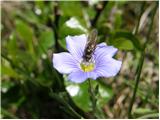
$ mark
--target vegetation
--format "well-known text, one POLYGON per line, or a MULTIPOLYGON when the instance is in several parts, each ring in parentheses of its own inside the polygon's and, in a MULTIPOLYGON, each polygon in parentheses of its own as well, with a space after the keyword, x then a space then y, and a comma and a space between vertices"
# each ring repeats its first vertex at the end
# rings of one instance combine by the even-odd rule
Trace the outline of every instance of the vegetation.
POLYGON ((85 118, 159 118, 159 99, 159 82, 158 73, 159 69, 158 48, 158 31, 158 1, 137 2, 117 1, 103 1, 99 2, 93 1, 62 2, 50 1, 36 1, 32 2, 27 1, 21 2, 1 1, 1 33, 2 37, 1 44, 1 118, 85 118), (98 43, 104 42, 119 49, 118 53, 114 57, 117 59, 122 60, 123 64, 120 72, 116 77, 110 78, 98 78, 96 81, 90 80, 91 84, 87 81, 80 84, 76 84, 68 81, 66 75, 59 74, 53 67, 52 62, 52 54, 64 51, 68 51, 66 49, 65 37, 68 35, 76 35, 85 34, 93 28, 98 29, 98 43), (93 102, 93 97, 88 90, 89 87, 93 87, 94 100, 93 102))

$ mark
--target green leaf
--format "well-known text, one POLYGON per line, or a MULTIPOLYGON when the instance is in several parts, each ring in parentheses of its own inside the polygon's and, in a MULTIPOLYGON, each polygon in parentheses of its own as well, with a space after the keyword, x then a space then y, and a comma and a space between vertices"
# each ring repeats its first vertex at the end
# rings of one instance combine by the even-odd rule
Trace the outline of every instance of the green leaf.
POLYGON ((40 37, 39 38, 39 45, 41 46, 39 46, 41 50, 46 51, 50 48, 54 46, 54 44, 55 44, 53 31, 50 29, 47 30, 41 33, 40 37))
POLYGON ((5 75, 9 77, 18 78, 19 76, 15 70, 11 67, 9 62, 7 60, 3 59, 1 61, 2 63, 1 68, 2 76, 5 75))
POLYGON ((1 65, 2 73, 2 75, 8 75, 10 77, 18 78, 19 75, 10 67, 9 66, 1 65))
MULTIPOLYGON (((66 88, 68 92, 71 96, 76 105, 80 108, 86 112, 91 111, 92 109, 92 104, 90 100, 90 96, 88 90, 89 86, 88 85, 88 81, 86 81, 80 84, 76 84, 68 81, 67 80, 65 81, 66 87, 66 88)), ((103 107, 112 96, 113 94, 111 90, 112 89, 107 88, 101 84, 98 84, 98 91, 94 90, 97 92, 96 96, 98 97, 97 102, 97 107, 101 108, 102 107, 103 107)), ((97 81, 92 80, 91 84, 92 84, 94 88, 97 88, 97 81)))
POLYGON ((134 45, 133 45, 131 41, 130 43, 130 41, 123 38, 117 38, 119 39, 114 39, 113 43, 112 41, 112 45, 113 45, 117 48, 121 49, 122 50, 133 50, 134 49, 134 45))
POLYGON ((134 112, 134 114, 144 114, 156 112, 148 108, 137 108, 134 112))
POLYGON ((20 49, 17 53, 16 59, 16 63, 17 65, 22 67, 23 65, 23 69, 27 70, 29 73, 29 71, 32 72, 33 70, 33 68, 34 70, 37 64, 35 63, 37 63, 36 59, 34 59, 32 55, 26 51, 20 51, 20 49))
POLYGON ((16 30, 20 38, 20 39, 24 41, 25 46, 29 52, 33 55, 34 53, 33 41, 34 37, 32 28, 27 24, 24 22, 20 20, 16 20, 16 30))
POLYGON ((37 82, 42 86, 47 87, 51 87, 51 86, 54 81, 51 79, 46 78, 42 75, 40 75, 37 77, 38 78, 34 80, 37 82))
POLYGON ((17 50, 18 45, 17 47, 17 41, 16 36, 13 32, 9 37, 9 40, 7 46, 6 46, 10 55, 14 58, 16 56, 17 52, 18 48, 17 50))
POLYGON ((117 12, 115 15, 114 27, 115 29, 119 29, 121 26, 123 22, 122 15, 122 10, 121 12, 117 12))
POLYGON ((12 60, 12 61, 16 63, 17 62, 17 58, 16 60, 17 56, 17 52, 19 51, 18 46, 17 42, 18 44, 17 40, 16 35, 14 32, 10 34, 8 42, 6 46, 8 53, 8 54, 12 60))
POLYGON ((131 50, 136 49, 140 51, 142 50, 142 49, 141 45, 139 41, 136 37, 136 35, 135 37, 132 33, 128 32, 124 32, 120 31, 121 32, 117 32, 113 33, 109 40, 110 44, 122 50, 131 50))
POLYGON ((62 9, 62 14, 65 16, 81 16, 82 18, 82 7, 80 3, 81 2, 76 1, 78 2, 75 2, 71 1, 68 5, 68 2, 60 2, 59 4, 61 11, 62 9), (76 11, 75 9, 76 7, 76 11))
POLYGON ((137 118, 135 119, 158 119, 159 117, 159 112, 155 113, 153 113, 144 115, 137 118))
POLYGON ((89 97, 88 88, 88 84, 89 83, 85 82, 81 84, 79 84, 69 83, 66 87, 67 90, 75 103, 78 107, 87 112, 87 111, 91 111, 92 110, 91 106, 91 102, 89 97))
POLYGON ((60 26, 60 34, 61 32, 60 37, 62 39, 69 35, 78 35, 87 33, 87 29, 83 26, 82 25, 81 23, 77 18, 73 17, 68 20, 66 21, 65 22, 62 26, 61 28, 60 26))
POLYGON ((17 11, 16 14, 18 16, 27 22, 35 25, 39 25, 40 24, 40 20, 42 19, 38 19, 38 17, 32 12, 34 11, 22 11, 24 12, 20 11, 17 11))
POLYGON ((154 116, 155 112, 158 112, 149 108, 138 108, 134 110, 133 113, 134 118, 151 118, 149 117, 154 118, 156 118, 156 116, 154 116), (153 114, 153 115, 152 116, 152 114, 153 114))
POLYGON ((60 38, 58 42, 60 43, 61 47, 64 47, 62 48, 66 49, 66 45, 65 42, 66 44, 65 38, 66 36, 71 35, 71 36, 84 34, 87 33, 87 29, 83 26, 82 25, 81 23, 77 18, 73 17, 68 20, 66 21, 65 22, 60 28, 60 32, 58 32, 62 34, 59 35, 60 38))
POLYGON ((97 102, 97 106, 103 107, 111 98, 113 95, 113 93, 111 89, 106 87, 106 86, 103 85, 99 83, 99 96, 97 102))

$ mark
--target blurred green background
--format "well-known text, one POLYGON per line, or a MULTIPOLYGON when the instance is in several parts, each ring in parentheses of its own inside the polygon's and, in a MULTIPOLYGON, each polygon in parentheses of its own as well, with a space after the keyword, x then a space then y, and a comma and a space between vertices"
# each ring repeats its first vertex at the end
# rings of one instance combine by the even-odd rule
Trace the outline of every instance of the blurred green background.
POLYGON ((67 51, 66 48, 65 37, 68 35, 76 35, 85 34, 94 27, 98 30, 98 42, 105 42, 109 45, 113 45, 119 49, 119 50, 115 58, 124 61, 120 72, 116 77, 107 79, 105 78, 100 78, 96 81, 92 82, 93 86, 99 85, 97 96, 97 106, 100 112, 96 114, 97 118, 127 118, 128 110, 135 84, 135 78, 137 74, 137 67, 141 55, 143 43, 144 45, 149 38, 146 48, 144 63, 137 91, 136 98, 133 105, 132 114, 132 118, 158 118, 159 108, 159 79, 158 75, 159 71, 158 46, 159 48, 158 34, 159 30, 158 15, 158 9, 157 9, 153 20, 154 9, 157 3, 156 1, 141 2, 113 1, 106 2, 90 1, 65 2, 39 1, 32 2, 26 1, 22 2, 18 1, 16 2, 2 1, 1 4, 1 85, 1 118, 82 118, 92 118, 91 105, 90 96, 88 92, 88 85, 87 81, 81 84, 75 84, 68 81, 66 75, 61 75, 52 67, 52 54, 58 52, 67 51), (149 25, 153 22, 152 29, 149 25), (150 30, 150 36, 148 36, 149 32, 150 30))

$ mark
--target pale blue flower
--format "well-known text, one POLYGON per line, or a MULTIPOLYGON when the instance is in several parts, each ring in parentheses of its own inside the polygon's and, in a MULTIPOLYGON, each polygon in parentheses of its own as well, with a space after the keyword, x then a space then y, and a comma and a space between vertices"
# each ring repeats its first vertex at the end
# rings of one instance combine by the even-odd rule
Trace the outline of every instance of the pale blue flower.
POLYGON ((53 55, 53 65, 55 69, 59 72, 63 74, 69 74, 68 77, 69 80, 76 83, 81 83, 90 78, 95 80, 96 79, 99 77, 106 77, 106 78, 115 76, 119 71, 121 67, 122 62, 113 58, 112 58, 118 50, 119 49, 112 47, 114 46, 107 46, 106 43, 101 43, 97 45, 92 57, 92 62, 87 64, 85 63, 84 65, 83 61, 83 57, 84 51, 86 44, 87 40, 87 36, 83 34, 84 35, 74 36, 67 36, 66 38, 67 50, 70 52, 65 52, 54 54, 53 55))

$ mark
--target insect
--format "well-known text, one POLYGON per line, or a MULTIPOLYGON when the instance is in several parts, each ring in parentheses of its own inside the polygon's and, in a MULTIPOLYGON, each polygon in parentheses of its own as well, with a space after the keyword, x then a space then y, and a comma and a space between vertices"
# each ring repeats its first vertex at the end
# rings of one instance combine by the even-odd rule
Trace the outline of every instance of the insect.
POLYGON ((96 44, 97 36, 98 33, 96 29, 93 29, 88 36, 87 43, 84 51, 83 58, 84 61, 89 62, 92 60, 92 55, 94 52, 96 48, 96 44))

